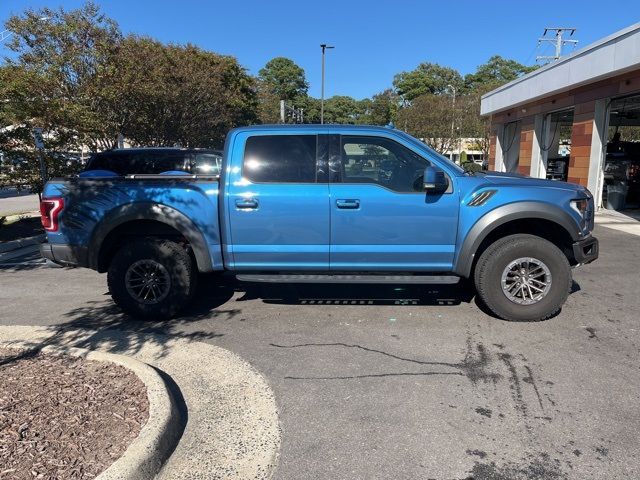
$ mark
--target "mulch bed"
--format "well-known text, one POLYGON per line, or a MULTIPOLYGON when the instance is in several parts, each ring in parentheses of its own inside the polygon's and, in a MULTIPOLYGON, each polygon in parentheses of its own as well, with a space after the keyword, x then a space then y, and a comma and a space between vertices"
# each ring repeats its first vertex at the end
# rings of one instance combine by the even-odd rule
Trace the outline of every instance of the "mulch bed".
POLYGON ((39 235, 45 233, 41 223, 40 217, 27 217, 19 219, 10 223, 6 221, 2 221, 2 217, 0 217, 0 242, 10 241, 12 240, 39 235))
POLYGON ((148 400, 145 387, 135 374, 120 366, 105 362, 86 361, 78 357, 18 351, 0 348, 0 479, 92 479, 120 457, 148 419, 148 400))

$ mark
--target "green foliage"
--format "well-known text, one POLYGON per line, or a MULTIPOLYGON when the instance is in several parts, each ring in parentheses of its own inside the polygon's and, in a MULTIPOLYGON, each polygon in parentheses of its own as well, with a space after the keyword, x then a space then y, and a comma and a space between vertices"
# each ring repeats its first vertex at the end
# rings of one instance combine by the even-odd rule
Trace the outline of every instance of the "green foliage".
POLYGON ((472 161, 468 161, 470 162, 461 162, 461 165, 464 170, 470 172, 477 172, 482 170, 482 166, 472 161))
POLYGON ((401 72, 394 77, 393 84, 398 95, 402 96, 406 101, 411 101, 422 95, 428 94, 432 94, 436 95, 448 92, 452 85, 458 92, 463 84, 463 79, 459 72, 452 68, 442 66, 438 64, 425 62, 420 64, 415 70, 408 72, 401 72))
MULTIPOLYGON (((180 145, 198 147, 221 146, 228 128, 253 122, 274 123, 279 121, 281 98, 291 106, 304 109, 304 123, 320 123, 320 100, 309 96, 304 70, 288 58, 274 57, 260 70, 257 78, 251 77, 235 58, 206 51, 192 45, 166 45, 150 38, 131 35, 123 36, 115 22, 104 15, 96 4, 90 2, 75 10, 51 9, 29 10, 8 20, 6 27, 14 33, 7 47, 15 53, 0 66, 0 151, 4 153, 1 182, 30 185, 39 192, 38 163, 31 132, 34 126, 43 128, 49 172, 60 175, 74 171, 79 165, 54 152, 79 151, 81 147, 93 151, 115 147, 119 133, 136 145, 180 145)), ((446 151, 461 137, 478 138, 479 147, 488 155, 489 121, 478 114, 482 94, 535 69, 494 55, 474 72, 463 77, 453 68, 425 62, 412 71, 398 73, 393 80, 393 87, 361 101, 347 96, 335 96, 325 101, 325 123, 386 125, 392 122, 420 138, 441 152, 446 151), (455 88, 456 98, 454 109, 451 86, 455 88)))
POLYGON ((451 134, 452 123, 456 116, 452 106, 451 98, 442 95, 426 94, 414 99, 411 104, 398 112, 398 126, 414 136, 421 139, 437 151, 445 152, 453 146, 455 140, 451 134))
POLYGON ((464 150, 460 152, 460 155, 459 159, 461 164, 463 164, 467 162, 467 154, 464 150))
POLYGON ((514 60, 506 59, 498 55, 494 55, 487 62, 479 66, 475 73, 466 75, 464 79, 465 86, 467 90, 481 90, 481 93, 485 93, 517 78, 538 68, 537 66, 526 66, 514 60))
POLYGON ((304 70, 288 58, 282 57, 276 57, 268 62, 258 73, 258 78, 265 86, 270 93, 274 94, 281 100, 286 100, 291 101, 300 96, 306 96, 308 88, 304 70))
POLYGON ((348 96, 335 96, 325 100, 324 108, 324 119, 325 123, 342 124, 357 124, 365 113, 364 104, 348 96))
POLYGON ((103 78, 99 86, 99 91, 108 94, 101 96, 106 103, 105 113, 120 113, 122 121, 120 130, 126 138, 139 145, 166 146, 177 144, 187 147, 221 147, 228 129, 254 122, 257 107, 253 81, 233 57, 223 56, 192 46, 165 45, 149 38, 130 36, 122 40, 108 74, 103 78))
MULTIPOLYGON (((400 99, 391 88, 384 91, 374 95, 370 101, 366 105, 366 114, 363 119, 363 123, 374 125, 387 125, 390 123, 394 122, 400 105, 400 99)), ((365 102, 366 99, 361 102, 365 102)))
MULTIPOLYGON (((114 21, 104 16, 95 4, 88 3, 76 10, 29 10, 8 20, 7 26, 14 34, 8 46, 17 55, 0 68, 0 148, 11 165, 3 168, 3 182, 30 185, 37 192, 41 188, 31 132, 34 126, 43 128, 46 152, 78 151, 82 145, 92 151, 115 147, 118 135, 122 134, 127 140, 139 145, 221 146, 227 131, 232 127, 254 122, 257 110, 255 82, 233 57, 223 56, 189 45, 166 45, 146 37, 129 36, 123 37, 114 21)), ((58 154, 48 153, 49 173, 65 173, 79 165, 69 163, 58 154)))
POLYGON ((505 59, 499 56, 493 56, 486 63, 479 66, 476 72, 465 76, 463 80, 459 73, 453 69, 430 63, 422 63, 415 70, 398 74, 394 79, 394 85, 396 92, 409 102, 397 114, 397 122, 399 126, 422 138, 437 150, 445 153, 458 137, 468 137, 479 138, 479 146, 488 157, 489 139, 489 119, 480 116, 480 103, 481 95, 537 68, 523 65, 513 60, 505 59), (449 84, 456 89, 456 105, 454 109, 449 84), (450 127, 454 124, 453 136, 450 127))

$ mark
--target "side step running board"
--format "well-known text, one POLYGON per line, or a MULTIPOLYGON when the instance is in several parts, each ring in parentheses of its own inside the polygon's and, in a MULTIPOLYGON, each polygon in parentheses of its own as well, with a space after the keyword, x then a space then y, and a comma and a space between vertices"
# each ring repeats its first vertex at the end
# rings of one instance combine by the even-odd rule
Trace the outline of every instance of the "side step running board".
POLYGON ((377 284, 455 284, 459 282, 460 277, 452 275, 360 275, 338 274, 334 275, 328 274, 241 274, 236 276, 237 280, 248 282, 277 283, 344 283, 377 284))

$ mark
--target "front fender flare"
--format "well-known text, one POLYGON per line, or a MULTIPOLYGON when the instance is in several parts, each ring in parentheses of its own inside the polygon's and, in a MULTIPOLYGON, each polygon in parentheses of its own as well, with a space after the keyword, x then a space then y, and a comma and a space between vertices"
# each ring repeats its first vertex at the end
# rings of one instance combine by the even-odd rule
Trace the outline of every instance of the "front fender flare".
POLYGON ((468 232, 458 254, 454 267, 454 273, 467 279, 470 275, 476 252, 484 239, 496 228, 513 220, 532 219, 542 219, 554 222, 566 230, 573 240, 577 241, 580 237, 578 225, 570 215, 557 206, 540 202, 526 201, 513 203, 499 207, 487 213, 478 220, 468 232))
POLYGON ((193 251, 199 272, 206 272, 214 271, 207 243, 204 236, 200 230, 186 215, 171 207, 161 204, 150 202, 140 202, 123 205, 107 213, 95 228, 89 242, 88 257, 89 267, 98 270, 101 247, 108 234, 121 225, 128 222, 138 220, 153 220, 166 224, 181 233, 188 241, 193 251))

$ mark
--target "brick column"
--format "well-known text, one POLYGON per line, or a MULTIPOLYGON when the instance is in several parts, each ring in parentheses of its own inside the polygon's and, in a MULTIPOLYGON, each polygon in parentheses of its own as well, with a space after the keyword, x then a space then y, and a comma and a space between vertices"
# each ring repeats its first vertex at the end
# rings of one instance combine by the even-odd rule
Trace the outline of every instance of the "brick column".
POLYGON ((522 119, 520 139, 520 145, 518 169, 518 173, 525 175, 530 175, 531 171, 533 141, 534 139, 534 117, 530 116, 522 119))
POLYGON ((574 112, 574 116, 571 139, 571 150, 569 163, 568 178, 569 182, 587 186, 589 178, 589 168, 591 151, 593 127, 595 107, 595 101, 585 102, 587 103, 576 104, 574 112))

